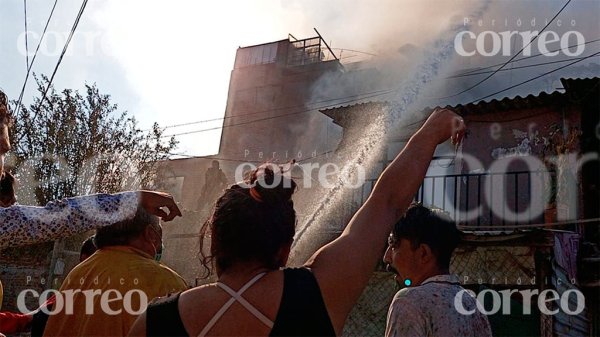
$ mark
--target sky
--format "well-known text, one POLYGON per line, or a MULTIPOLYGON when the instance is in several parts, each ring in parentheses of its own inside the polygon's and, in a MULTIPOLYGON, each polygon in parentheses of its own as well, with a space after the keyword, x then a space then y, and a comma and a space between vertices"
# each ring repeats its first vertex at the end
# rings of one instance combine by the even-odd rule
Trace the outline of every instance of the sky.
MULTIPOLYGON (((298 38, 313 37, 315 26, 332 47, 383 55, 405 51, 407 45, 424 49, 450 26, 459 22, 476 6, 486 6, 483 26, 472 29, 503 31, 501 27, 492 27, 489 19, 508 20, 510 29, 516 29, 516 19, 521 18, 525 23, 535 18, 539 21, 551 18, 567 0, 490 1, 360 0, 349 1, 285 0, 160 1, 156 0, 95 0, 89 2, 65 57, 58 70, 54 83, 57 89, 69 88, 82 89, 85 83, 96 83, 102 93, 109 94, 120 110, 136 117, 142 129, 147 129, 155 122, 164 127, 180 124, 222 118, 225 110, 229 80, 237 48, 284 39, 291 33, 298 38)), ((26 73, 23 0, 0 0, 2 4, 0 15, 0 87, 13 99, 19 95, 26 73)), ((37 74, 51 74, 63 45, 83 0, 59 0, 47 34, 32 69, 37 74)), ((215 128, 209 131, 179 136, 180 146, 175 152, 192 156, 217 154, 222 120, 166 128, 165 135, 215 128)), ((582 31, 588 41, 600 37, 598 22, 600 2, 592 0, 576 0, 560 15, 564 20, 577 20, 575 29, 582 31)), ((28 45, 31 53, 35 48, 54 2, 50 0, 27 0, 28 45)), ((457 68, 490 65, 495 59, 475 56, 470 58, 455 58, 449 66, 457 68)), ((32 78, 28 82, 23 102, 29 104, 35 92, 35 83, 32 78)), ((553 27, 561 34, 566 28, 553 27)), ((597 44, 593 48, 600 50, 597 44)))

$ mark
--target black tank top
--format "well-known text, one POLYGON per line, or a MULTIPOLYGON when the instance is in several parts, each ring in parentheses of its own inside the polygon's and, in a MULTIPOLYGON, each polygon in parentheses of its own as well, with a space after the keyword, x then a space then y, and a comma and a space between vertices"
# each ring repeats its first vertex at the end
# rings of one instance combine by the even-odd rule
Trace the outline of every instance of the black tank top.
MULTIPOLYGON (((294 336, 302 337, 321 336, 335 336, 335 332, 324 303, 319 286, 312 272, 306 268, 285 268, 284 273, 284 287, 280 306, 272 329, 269 336, 273 337, 294 336)), ((146 321, 146 328, 147 336, 188 336, 181 319, 178 309, 179 293, 167 297, 158 299, 148 305, 146 321)))

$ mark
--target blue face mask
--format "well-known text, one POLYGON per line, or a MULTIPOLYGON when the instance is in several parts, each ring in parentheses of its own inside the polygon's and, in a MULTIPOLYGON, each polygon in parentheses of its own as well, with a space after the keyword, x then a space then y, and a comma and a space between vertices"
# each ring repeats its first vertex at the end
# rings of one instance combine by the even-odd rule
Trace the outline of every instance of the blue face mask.
MULTIPOLYGON (((161 245, 158 249, 153 246, 154 250, 155 250, 154 259, 154 260, 158 262, 161 260, 163 252, 164 252, 165 248, 164 244, 161 239, 161 245)), ((162 237, 161 233, 156 229, 153 226, 152 228, 154 231, 159 237, 159 238, 162 237)))
POLYGON ((161 247, 158 250, 154 257, 154 260, 158 262, 160 262, 163 253, 165 249, 164 243, 161 243, 161 247))

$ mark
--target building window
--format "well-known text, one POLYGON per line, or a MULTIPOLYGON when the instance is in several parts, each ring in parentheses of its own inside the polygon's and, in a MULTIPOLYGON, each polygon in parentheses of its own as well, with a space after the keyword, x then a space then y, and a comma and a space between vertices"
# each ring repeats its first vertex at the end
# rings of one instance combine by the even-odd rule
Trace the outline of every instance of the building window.
POLYGON ((235 68, 245 67, 246 66, 262 64, 275 63, 277 54, 277 43, 271 43, 269 44, 260 45, 251 47, 239 48, 237 51, 235 64, 235 68))

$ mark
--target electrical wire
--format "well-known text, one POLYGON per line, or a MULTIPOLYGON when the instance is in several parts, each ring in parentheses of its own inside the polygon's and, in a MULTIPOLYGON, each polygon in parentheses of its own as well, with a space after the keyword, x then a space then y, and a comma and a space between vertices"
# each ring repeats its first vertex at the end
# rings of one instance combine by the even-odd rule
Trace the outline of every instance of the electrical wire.
MULTIPOLYGON (((307 104, 301 104, 297 105, 273 108, 241 114, 233 116, 229 116, 210 119, 189 122, 171 125, 163 127, 163 129, 185 126, 204 123, 241 117, 278 111, 281 110, 287 110, 297 108, 304 108, 307 104)), ((351 101, 359 101, 364 99, 387 94, 392 92, 398 90, 397 88, 393 89, 385 89, 369 92, 345 96, 345 97, 322 100, 309 103, 308 105, 312 105, 322 103, 342 100, 355 97, 357 98, 351 101), (359 97, 361 96, 369 96, 367 97, 359 97)))
MULTIPOLYGON (((500 63, 493 65, 482 68, 475 69, 463 72, 462 73, 446 77, 446 79, 463 77, 472 75, 476 75, 474 73, 493 68, 499 66, 503 65, 503 63, 500 63)), ((573 47, 594 43, 600 41, 600 39, 593 39, 595 40, 588 41, 583 43, 571 45, 564 48, 562 48, 551 50, 547 53, 552 53, 554 52, 567 50, 573 47)), ((547 55, 543 53, 539 53, 537 54, 520 58, 512 61, 509 63, 514 63, 529 59, 547 55)))
POLYGON ((24 0, 24 16, 25 36, 25 42, 26 56, 26 70, 30 69, 29 68, 29 58, 28 39, 28 30, 27 11, 27 2, 28 1, 24 0))
POLYGON ((367 52, 356 50, 344 48, 334 48, 332 47, 331 49, 339 50, 343 52, 343 51, 347 51, 354 52, 367 55, 373 56, 377 56, 379 55, 367 52))
POLYGON ((471 104, 485 99, 496 95, 514 88, 530 82, 540 78, 549 74, 565 68, 572 65, 580 62, 584 60, 595 56, 600 54, 600 51, 590 55, 586 57, 582 58, 563 66, 534 77, 506 88, 485 96, 474 100, 467 104, 471 104))
MULTIPOLYGON (((189 155, 181 153, 168 153, 171 155, 175 155, 184 156, 188 158, 207 158, 220 159, 218 158, 212 157, 211 155, 203 156, 197 156, 189 155)), ((416 125, 419 125, 425 122, 426 118, 424 118, 415 121, 411 123, 404 125, 403 124, 403 128, 409 128, 416 125)), ((331 150, 322 153, 318 155, 303 160, 299 160, 296 162, 300 162, 327 154, 333 152, 333 150, 331 150)), ((232 159, 223 159, 225 160, 242 162, 244 161, 232 159)))
POLYGON ((253 162, 258 163, 263 161, 253 161, 237 159, 220 157, 216 157, 213 155, 190 155, 183 153, 168 153, 169 155, 186 157, 184 158, 189 159, 209 159, 220 160, 225 161, 242 163, 243 162, 253 162))
POLYGON ((503 231, 506 229, 514 229, 535 228, 539 228, 559 226, 578 224, 583 224, 596 223, 600 221, 600 218, 592 218, 586 219, 564 221, 560 222, 548 223, 533 224, 511 225, 483 226, 479 226, 457 225, 457 229, 468 230, 477 230, 477 229, 481 230, 485 229, 487 231, 503 231))
MULTIPOLYGON (((66 52, 77 27, 89 0, 84 0, 78 13, 69 35, 58 60, 51 77, 50 78, 48 84, 44 90, 42 96, 36 109, 35 108, 34 119, 35 119, 39 110, 40 110, 43 103, 46 98, 47 93, 51 86, 55 76, 66 52)), ((19 142, 22 138, 22 135, 19 139, 19 142)))
MULTIPOLYGON (((291 116, 322 109, 336 106, 356 101, 358 99, 350 100, 313 108, 309 109, 302 110, 295 112, 268 117, 256 119, 249 121, 237 123, 210 128, 178 133, 161 136, 161 138, 165 138, 183 135, 193 134, 203 132, 222 129, 237 126, 251 124, 257 122, 269 120, 284 117, 291 116)), ((389 91, 382 93, 375 94, 359 99, 360 100, 379 96, 396 91, 394 90, 389 90, 389 91)))
MULTIPOLYGON (((183 156, 187 159, 210 159, 242 163, 248 162, 253 163, 264 163, 266 160, 255 160, 237 159, 220 157, 216 157, 213 155, 190 155, 183 153, 169 153, 169 155, 183 156)), ((304 162, 305 161, 323 156, 328 154, 334 152, 334 150, 329 150, 304 159, 296 160, 296 163, 304 162)), ((269 158, 272 159, 274 158, 269 158)))
POLYGON ((538 34, 525 45, 521 49, 520 51, 515 54, 507 61, 500 67, 494 71, 494 72, 470 87, 459 92, 455 94, 443 97, 437 99, 445 99, 455 97, 473 89, 489 79, 502 69, 510 62, 514 59, 527 47, 537 39, 554 20, 567 6, 572 0, 568 0, 562 8, 558 12, 543 28, 538 34))
MULTIPOLYGON (((575 60, 585 58, 583 57, 579 57, 575 58, 572 58, 561 60, 545 62, 528 65, 514 67, 510 69, 502 69, 499 71, 512 71, 518 69, 522 69, 541 66, 560 63, 569 62, 575 60)), ((459 77, 464 77, 471 76, 480 75, 493 72, 494 71, 485 71, 481 72, 479 72, 468 74, 462 75, 459 77)), ((452 77, 455 78, 459 78, 457 77, 452 77)))
POLYGON ((52 17, 55 9, 58 2, 58 0, 55 0, 55 1, 43 31, 39 42, 37 46, 30 64, 29 64, 25 78, 18 100, 15 110, 19 108, 21 103, 29 76, 34 63, 41 45, 52 17))

